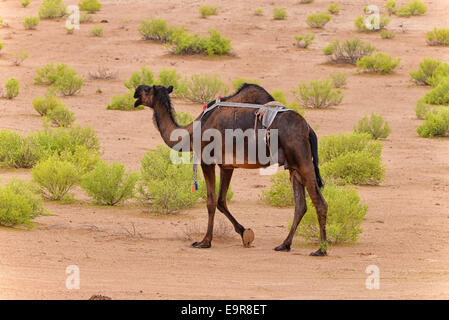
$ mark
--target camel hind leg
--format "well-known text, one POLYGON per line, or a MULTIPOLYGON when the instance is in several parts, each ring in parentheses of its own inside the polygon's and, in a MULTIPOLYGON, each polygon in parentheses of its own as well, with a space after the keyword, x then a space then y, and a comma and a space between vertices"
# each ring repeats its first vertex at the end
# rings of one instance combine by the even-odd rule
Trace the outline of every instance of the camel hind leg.
POLYGON ((235 230, 242 238, 243 245, 248 248, 254 239, 254 232, 250 229, 245 229, 233 216, 230 212, 227 206, 227 202, 226 198, 232 176, 234 169, 232 168, 226 168, 220 167, 220 184, 217 208, 220 211, 228 218, 233 225, 235 230))

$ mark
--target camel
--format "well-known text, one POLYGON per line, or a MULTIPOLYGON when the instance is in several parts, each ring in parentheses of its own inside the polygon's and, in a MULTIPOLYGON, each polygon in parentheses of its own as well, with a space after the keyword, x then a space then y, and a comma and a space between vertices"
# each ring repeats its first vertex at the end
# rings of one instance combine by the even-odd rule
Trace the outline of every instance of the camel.
MULTIPOLYGON (((316 256, 327 256, 326 226, 327 204, 321 193, 322 181, 318 167, 317 144, 317 139, 316 135, 303 117, 294 111, 286 111, 278 114, 272 123, 270 129, 278 129, 279 144, 278 151, 280 165, 284 165, 288 168, 293 189, 295 204, 294 217, 290 231, 284 241, 273 250, 280 251, 290 251, 293 237, 302 218, 307 210, 305 192, 305 187, 317 212, 320 231, 320 248, 309 255, 316 256)), ((191 243, 194 248, 210 248, 213 236, 214 217, 216 209, 222 212, 232 223, 236 232, 241 236, 244 245, 249 245, 254 238, 253 230, 244 227, 234 218, 227 207, 226 196, 234 169, 238 168, 251 169, 261 168, 268 166, 259 163, 253 164, 223 163, 218 165, 220 169, 220 183, 218 199, 215 190, 215 164, 207 164, 201 161, 201 166, 206 184, 207 194, 208 226, 204 238, 199 242, 191 243)), ((136 89, 134 95, 136 99, 135 106, 143 105, 153 109, 153 120, 160 133, 163 140, 170 148, 174 148, 183 139, 173 140, 169 139, 171 134, 175 129, 185 129, 192 145, 193 123, 185 126, 179 126, 174 119, 174 111, 169 95, 173 91, 173 87, 139 85, 136 89)), ((195 121, 201 121, 201 131, 211 128, 218 129, 223 138, 225 129, 241 128, 243 130, 254 127, 255 121, 255 108, 220 107, 208 112, 204 117, 198 116, 195 121)), ((235 94, 221 98, 221 101, 260 104, 264 104, 274 100, 272 96, 260 86, 251 84, 244 84, 235 94)), ((213 105, 215 101, 211 101, 206 107, 213 105)), ((201 143, 201 151, 204 147, 206 143, 201 143)))

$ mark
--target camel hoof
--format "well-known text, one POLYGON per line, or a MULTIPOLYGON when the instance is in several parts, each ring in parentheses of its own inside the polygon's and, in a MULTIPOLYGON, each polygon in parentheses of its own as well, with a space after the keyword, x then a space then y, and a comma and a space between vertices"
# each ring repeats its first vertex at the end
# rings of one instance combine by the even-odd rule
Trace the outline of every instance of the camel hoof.
POLYGON ((195 242, 191 244, 192 247, 197 248, 210 248, 211 246, 211 244, 209 243, 204 243, 203 241, 201 242, 195 242))
POLYGON ((246 248, 250 247, 251 243, 254 241, 255 235, 253 231, 249 228, 247 229, 245 229, 242 236, 243 246, 246 248))
POLYGON ((327 256, 327 252, 324 252, 320 249, 317 250, 317 251, 310 253, 310 256, 327 256))
POLYGON ((289 252, 290 250, 290 245, 282 244, 274 248, 275 251, 280 251, 289 252))

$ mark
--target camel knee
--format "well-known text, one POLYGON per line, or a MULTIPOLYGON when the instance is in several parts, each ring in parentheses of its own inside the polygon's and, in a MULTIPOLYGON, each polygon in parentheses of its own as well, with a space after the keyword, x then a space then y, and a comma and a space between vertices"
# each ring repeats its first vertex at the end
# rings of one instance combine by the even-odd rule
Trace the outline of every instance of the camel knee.
POLYGON ((221 197, 220 196, 217 202, 217 208, 221 211, 226 210, 227 208, 226 201, 227 200, 221 197))

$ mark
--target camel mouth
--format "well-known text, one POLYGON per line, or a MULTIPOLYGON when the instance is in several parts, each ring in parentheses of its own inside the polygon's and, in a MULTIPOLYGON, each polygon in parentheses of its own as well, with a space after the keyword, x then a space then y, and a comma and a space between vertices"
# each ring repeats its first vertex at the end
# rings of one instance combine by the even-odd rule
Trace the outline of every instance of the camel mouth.
POLYGON ((139 107, 142 103, 141 98, 137 98, 137 99, 134 104, 134 108, 135 108, 139 107))

